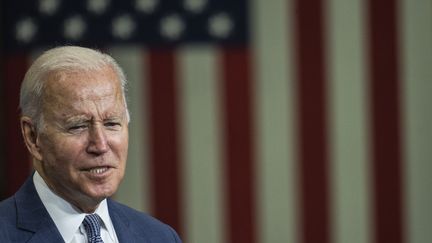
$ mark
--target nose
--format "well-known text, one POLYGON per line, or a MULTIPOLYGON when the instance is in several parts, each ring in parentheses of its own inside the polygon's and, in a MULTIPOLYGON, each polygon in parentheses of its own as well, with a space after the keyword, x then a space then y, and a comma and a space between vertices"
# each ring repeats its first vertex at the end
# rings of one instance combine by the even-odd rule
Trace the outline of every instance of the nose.
POLYGON ((87 147, 87 151, 88 153, 96 155, 100 155, 106 153, 109 149, 109 148, 106 135, 102 125, 102 127, 98 125, 93 125, 89 130, 89 142, 87 147))

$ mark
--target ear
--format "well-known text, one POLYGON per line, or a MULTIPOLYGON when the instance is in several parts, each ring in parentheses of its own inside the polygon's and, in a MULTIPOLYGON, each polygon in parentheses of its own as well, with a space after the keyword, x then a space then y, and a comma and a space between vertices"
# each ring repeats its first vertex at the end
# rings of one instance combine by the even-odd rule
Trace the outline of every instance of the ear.
POLYGON ((42 159, 42 154, 41 156, 38 140, 38 134, 34 125, 31 118, 29 117, 23 116, 20 118, 21 130, 22 134, 27 148, 31 154, 36 160, 41 161, 42 159))

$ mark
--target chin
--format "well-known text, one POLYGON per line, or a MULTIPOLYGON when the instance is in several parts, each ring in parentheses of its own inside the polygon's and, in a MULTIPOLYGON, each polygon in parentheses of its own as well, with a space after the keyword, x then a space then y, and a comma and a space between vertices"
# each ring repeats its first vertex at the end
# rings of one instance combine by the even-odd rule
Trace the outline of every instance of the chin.
POLYGON ((89 196, 93 198, 102 199, 102 200, 108 197, 111 197, 116 191, 118 187, 110 184, 108 185, 103 185, 93 186, 90 190, 89 196))

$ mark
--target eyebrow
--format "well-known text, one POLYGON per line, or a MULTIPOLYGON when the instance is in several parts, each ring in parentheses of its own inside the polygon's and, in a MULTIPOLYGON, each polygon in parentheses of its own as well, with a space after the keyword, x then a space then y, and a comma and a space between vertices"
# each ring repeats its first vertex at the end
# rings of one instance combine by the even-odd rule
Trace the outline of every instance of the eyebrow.
POLYGON ((65 122, 69 124, 72 123, 78 123, 85 122, 90 120, 92 119, 88 116, 84 115, 77 115, 79 116, 74 116, 66 118, 65 121, 65 122))
MULTIPOLYGON (((86 115, 75 115, 77 116, 72 116, 65 119, 66 124, 88 122, 93 120, 93 117, 86 115)), ((124 112, 120 112, 122 113, 118 113, 114 114, 114 113, 104 116, 103 121, 110 121, 121 120, 124 115, 125 115, 124 112)))

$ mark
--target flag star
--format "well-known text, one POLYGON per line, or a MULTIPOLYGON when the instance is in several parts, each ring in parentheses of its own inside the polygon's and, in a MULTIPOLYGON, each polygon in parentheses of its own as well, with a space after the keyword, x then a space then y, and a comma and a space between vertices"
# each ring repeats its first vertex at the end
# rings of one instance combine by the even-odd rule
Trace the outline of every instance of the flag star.
POLYGON ((198 13, 202 12, 204 8, 205 8, 208 3, 208 0, 184 0, 184 8, 187 10, 191 12, 198 13))
POLYGON ((112 25, 112 32, 113 36, 114 36, 121 39, 126 39, 130 38, 134 31, 135 31, 136 25, 133 19, 128 15, 123 15, 118 17, 117 17, 113 20, 112 25))
POLYGON ((170 15, 172 16, 168 16, 161 20, 161 34, 166 37, 170 39, 178 39, 184 31, 185 27, 183 20, 177 15, 170 15))
POLYGON ((103 14, 107 9, 110 3, 110 0, 88 0, 87 3, 87 9, 91 12, 95 13, 96 14, 103 14))
POLYGON ((65 20, 64 25, 64 36, 69 39, 76 40, 81 39, 84 33, 86 28, 86 24, 81 16, 74 16, 65 20))
POLYGON ((28 43, 29 42, 34 39, 35 36, 37 31, 37 27, 33 20, 31 18, 27 18, 20 21, 16 24, 16 28, 15 35, 16 39, 22 42, 28 43))
POLYGON ((39 11, 44 14, 47 15, 52 15, 56 13, 58 9, 59 5, 59 0, 39 0, 39 11))
POLYGON ((158 0, 136 0, 135 3, 135 9, 142 12, 147 13, 155 12, 154 11, 155 9, 158 4, 158 0))
POLYGON ((211 17, 209 20, 209 31, 212 36, 220 38, 224 38, 228 37, 231 32, 233 31, 234 25, 230 17, 225 13, 221 13, 211 17))

